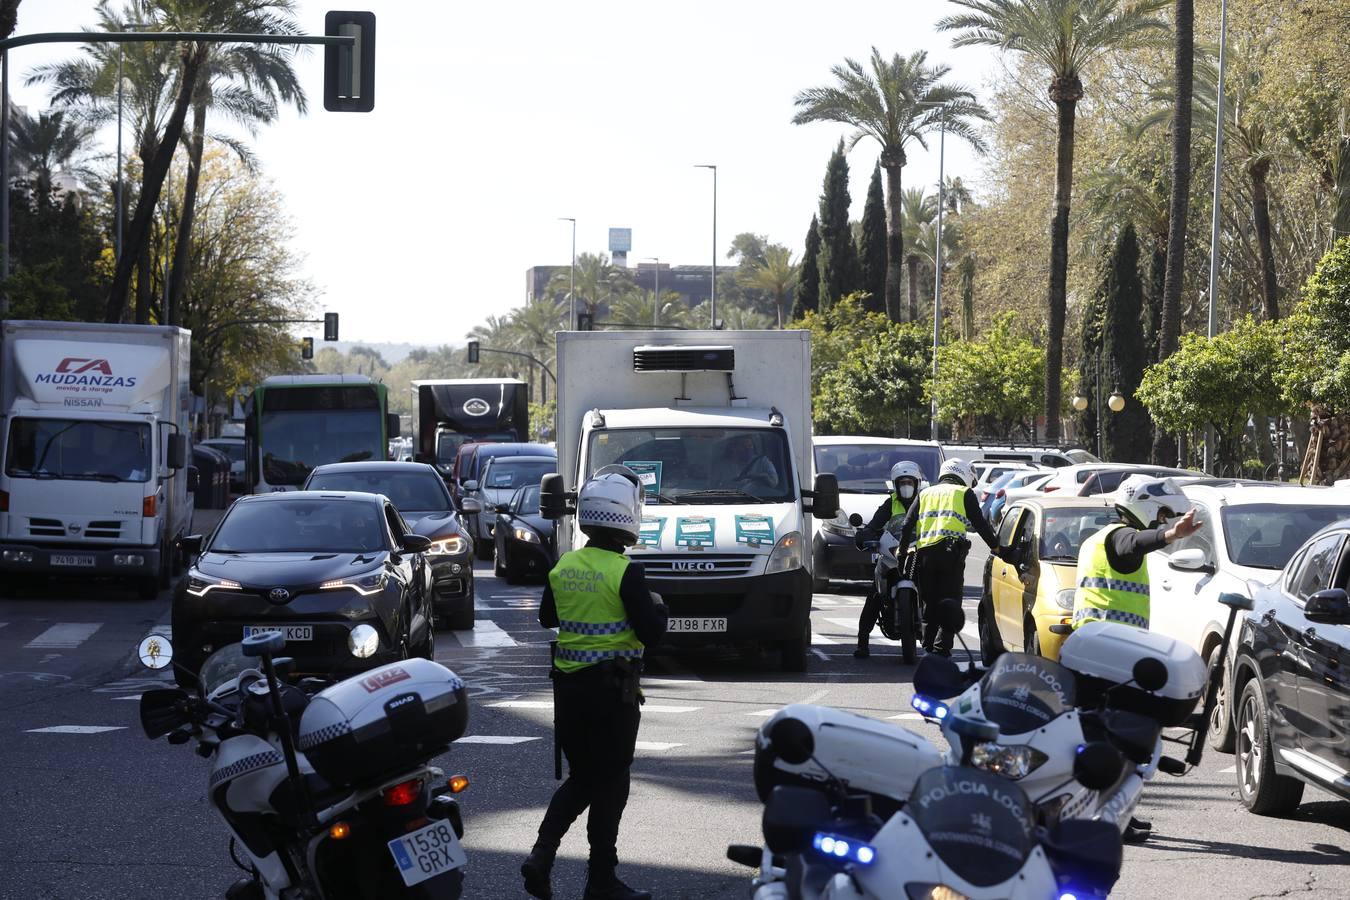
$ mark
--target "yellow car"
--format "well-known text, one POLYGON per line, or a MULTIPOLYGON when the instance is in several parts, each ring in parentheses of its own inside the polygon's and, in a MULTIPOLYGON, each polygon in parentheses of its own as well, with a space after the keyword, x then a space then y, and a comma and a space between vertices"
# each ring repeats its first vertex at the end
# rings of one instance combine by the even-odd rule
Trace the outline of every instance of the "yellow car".
POLYGON ((998 530, 999 548, 1011 548, 1015 562, 1009 563, 991 554, 986 564, 978 616, 982 662, 987 666, 1006 650, 1025 652, 1056 660, 1065 637, 1049 632, 1052 625, 1071 622, 1077 560, 1080 546, 1094 532, 1119 520, 1110 500, 1104 497, 1048 496, 1020 499, 1006 509, 998 530))

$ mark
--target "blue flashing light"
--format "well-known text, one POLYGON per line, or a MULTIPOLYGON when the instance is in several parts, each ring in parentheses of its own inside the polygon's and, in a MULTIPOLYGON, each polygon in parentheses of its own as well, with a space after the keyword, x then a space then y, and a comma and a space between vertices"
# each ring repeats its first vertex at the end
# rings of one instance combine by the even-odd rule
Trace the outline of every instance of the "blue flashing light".
POLYGON ((858 862, 865 865, 871 863, 875 857, 875 852, 869 846, 861 846, 856 850, 856 855, 858 862))
POLYGON ((1077 900, 1077 895, 1069 892, 1065 892, 1060 894, 1059 900, 1077 900))
POLYGON ((925 716, 940 719, 945 718, 948 713, 948 707, 944 704, 921 695, 915 694, 911 701, 911 706, 925 716))
POLYGON ((864 866, 872 864, 876 858, 876 849, 865 844, 854 842, 843 837, 821 833, 814 834, 812 846, 823 855, 837 859, 850 861, 864 866))

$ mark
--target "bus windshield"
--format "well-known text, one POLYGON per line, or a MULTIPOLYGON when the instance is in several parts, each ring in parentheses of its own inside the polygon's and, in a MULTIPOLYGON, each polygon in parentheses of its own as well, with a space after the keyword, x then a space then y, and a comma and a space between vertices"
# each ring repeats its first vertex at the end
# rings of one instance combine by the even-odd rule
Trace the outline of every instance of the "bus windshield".
POLYGON ((301 485, 314 467, 329 463, 385 459, 383 410, 375 387, 304 386, 281 389, 270 387, 263 396, 259 424, 259 445, 263 479, 271 485, 301 485))

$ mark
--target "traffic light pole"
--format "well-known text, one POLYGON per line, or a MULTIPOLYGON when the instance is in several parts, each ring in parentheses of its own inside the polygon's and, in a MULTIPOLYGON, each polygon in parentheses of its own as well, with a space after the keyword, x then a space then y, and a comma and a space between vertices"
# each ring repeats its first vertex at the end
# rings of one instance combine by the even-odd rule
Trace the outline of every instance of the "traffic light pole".
POLYGON ((480 346, 476 349, 478 353, 493 353, 513 356, 526 359, 537 365, 552 379, 556 390, 557 380, 554 374, 544 362, 526 353, 514 351, 485 348, 480 346))

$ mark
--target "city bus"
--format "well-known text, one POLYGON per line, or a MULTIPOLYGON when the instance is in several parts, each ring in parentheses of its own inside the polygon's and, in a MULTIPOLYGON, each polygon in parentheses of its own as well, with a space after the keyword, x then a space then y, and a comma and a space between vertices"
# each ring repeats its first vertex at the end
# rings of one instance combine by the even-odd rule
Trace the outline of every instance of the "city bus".
POLYGON ((313 468, 327 463, 388 459, 388 440, 399 435, 398 415, 388 413, 387 386, 363 375, 297 375, 269 377, 256 387, 245 409, 245 433, 247 453, 246 481, 252 494, 299 489, 313 468))

